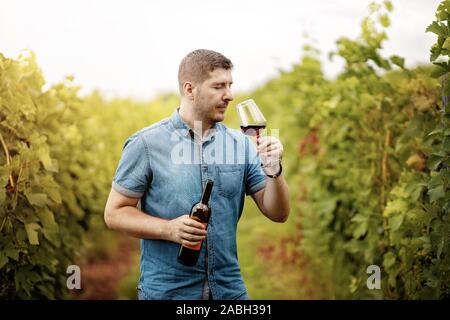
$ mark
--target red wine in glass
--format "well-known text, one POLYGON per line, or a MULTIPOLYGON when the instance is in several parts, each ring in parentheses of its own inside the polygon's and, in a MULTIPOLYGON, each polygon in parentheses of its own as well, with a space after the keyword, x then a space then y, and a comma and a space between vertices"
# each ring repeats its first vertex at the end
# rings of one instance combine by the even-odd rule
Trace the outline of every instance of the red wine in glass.
POLYGON ((253 99, 249 99, 242 102, 237 105, 237 109, 240 122, 240 126, 243 133, 249 136, 256 136, 257 141, 257 145, 259 145, 259 139, 260 131, 266 127, 266 120, 264 116, 259 108, 256 104, 253 99))
POLYGON ((257 142, 258 145, 259 143, 260 130, 261 130, 265 129, 266 125, 254 125, 242 126, 242 125, 240 126, 243 133, 249 136, 256 136, 257 142))

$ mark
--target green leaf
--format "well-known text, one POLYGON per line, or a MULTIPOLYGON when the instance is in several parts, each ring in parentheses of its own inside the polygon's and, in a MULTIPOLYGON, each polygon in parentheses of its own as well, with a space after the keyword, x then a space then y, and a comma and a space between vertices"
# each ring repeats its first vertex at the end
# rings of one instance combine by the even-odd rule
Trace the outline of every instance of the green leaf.
POLYGON ((442 146, 445 152, 446 150, 447 152, 450 151, 450 137, 445 137, 447 138, 444 138, 442 145, 442 146))
POLYGON ((391 231, 395 231, 399 229, 403 222, 404 221, 405 213, 401 213, 394 216, 389 219, 389 223, 391 230, 391 231))
POLYGON ((429 197, 430 195, 430 200, 431 202, 435 202, 435 201, 445 197, 445 192, 444 187, 445 186, 441 185, 437 187, 429 190, 428 193, 429 197))
POLYGON ((42 231, 43 234, 46 239, 56 247, 59 248, 61 245, 61 239, 60 234, 58 231, 54 230, 50 230, 46 228, 45 227, 42 231))
POLYGON ((386 207, 383 213, 384 216, 388 216, 388 217, 395 213, 401 213, 406 212, 406 211, 408 208, 408 204, 404 199, 400 198, 396 199, 387 203, 386 207))
POLYGON ((393 288, 397 287, 397 279, 398 271, 396 270, 392 270, 391 273, 388 274, 388 285, 392 288, 393 288))
POLYGON ((438 65, 435 64, 432 69, 431 73, 431 77, 436 78, 438 78, 444 75, 448 72, 447 68, 443 68, 442 66, 438 65))
POLYGON ((449 50, 450 50, 450 38, 447 38, 444 42, 442 46, 442 48, 449 50))
POLYGON ((8 257, 16 261, 18 261, 19 257, 19 252, 12 243, 8 243, 4 249, 4 254, 8 257))
POLYGON ((43 193, 34 193, 28 194, 27 192, 26 196, 31 205, 39 207, 42 207, 46 205, 47 203, 47 195, 43 193))
POLYGON ((440 279, 438 279, 434 276, 431 277, 426 280, 426 286, 433 288, 436 288, 438 286, 439 280, 440 279))
POLYGON ((59 172, 59 168, 58 161, 55 159, 51 159, 51 165, 50 165, 46 168, 49 172, 53 172, 55 173, 59 172))
POLYGON ((390 26, 390 20, 388 16, 389 15, 382 15, 379 17, 379 21, 382 26, 386 28, 390 26))
POLYGON ((4 188, 2 188, 4 187, 0 188, 0 206, 2 206, 5 201, 6 197, 6 192, 4 188))
POLYGON ((59 247, 61 242, 60 240, 59 231, 59 227, 57 223, 55 221, 53 212, 51 211, 47 208, 42 208, 37 213, 44 227, 42 231, 43 234, 46 239, 56 246, 59 247))
POLYGON ((399 56, 395 55, 392 55, 390 59, 392 63, 403 69, 404 69, 404 67, 405 59, 399 56))
POLYGON ((0 251, 0 269, 1 269, 5 266, 8 261, 8 259, 4 253, 0 251))
POLYGON ((445 29, 439 24, 435 21, 433 21, 432 24, 431 24, 426 28, 426 32, 431 32, 436 34, 439 36, 445 36, 445 29))
POLYGON ((396 260, 396 256, 390 251, 384 255, 383 264, 384 269, 389 269, 394 265, 395 265, 396 260))
POLYGON ((29 241, 31 245, 39 245, 38 233, 39 232, 35 231, 40 229, 40 226, 36 223, 28 223, 30 224, 25 224, 25 228, 28 238, 29 241))
POLYGON ((364 222, 359 223, 353 232, 353 237, 357 239, 358 239, 367 233, 368 225, 367 217, 364 222))
POLYGON ((444 246, 445 242, 445 237, 443 237, 445 236, 441 237, 441 240, 438 245, 437 252, 437 259, 440 259, 444 246))
POLYGON ((352 277, 350 282, 349 285, 349 289, 350 293, 354 294, 358 289, 359 285, 359 282, 357 278, 356 277, 352 277))
POLYGON ((56 229, 58 226, 56 222, 55 221, 53 212, 51 211, 46 207, 42 208, 40 208, 37 212, 37 214, 44 228, 52 229, 56 229))
POLYGON ((387 0, 385 2, 384 0, 384 5, 387 11, 390 12, 393 10, 393 6, 391 1, 387 0))
POLYGON ((0 205, 1 205, 5 202, 6 196, 6 188, 8 181, 10 172, 10 168, 6 166, 2 167, 0 167, 0 205))
POLYGON ((450 199, 444 206, 443 208, 445 213, 447 214, 450 213, 450 199))
POLYGON ((35 213, 35 211, 32 206, 29 206, 25 208, 16 213, 15 218, 24 224, 35 222, 39 222, 39 219, 35 213))
POLYGON ((443 176, 442 172, 432 172, 428 181, 428 188, 431 189, 440 186, 444 184, 444 179, 443 181, 444 176, 443 176))
POLYGON ((440 128, 436 129, 429 133, 427 136, 430 136, 439 134, 443 132, 443 128, 440 128))
POLYGON ((72 213, 79 219, 81 219, 84 217, 85 213, 80 207, 77 202, 76 197, 73 191, 69 190, 68 189, 66 193, 65 191, 65 202, 69 208, 72 213))
POLYGON ((36 153, 38 157, 38 158, 44 166, 45 169, 50 171, 50 169, 54 170, 53 166, 52 159, 51 159, 48 146, 41 146, 37 151, 36 153))
POLYGON ((433 45, 431 49, 430 50, 430 62, 434 62, 440 55, 442 51, 442 45, 439 45, 439 41, 438 40, 438 44, 433 45))
POLYGON ((443 156, 436 154, 431 154, 427 161, 427 167, 431 170, 436 170, 442 161, 443 157, 443 156))
POLYGON ((11 171, 10 167, 6 166, 0 168, 0 185, 1 187, 5 187, 6 186, 8 181, 9 175, 11 171))
POLYGON ((414 190, 413 188, 410 194, 410 197, 411 201, 416 202, 420 197, 425 187, 423 184, 416 184, 414 190))
MULTIPOLYGON (((438 9, 438 11, 436 15, 439 21, 443 21, 448 19, 449 18, 448 11, 447 13, 448 8, 446 8, 442 7, 442 9, 438 9)), ((444 1, 439 5, 441 6, 447 3, 444 1)))
POLYGON ((50 199, 59 204, 61 204, 62 201, 60 193, 60 186, 50 177, 43 179, 40 185, 44 190, 46 193, 50 198, 50 199))

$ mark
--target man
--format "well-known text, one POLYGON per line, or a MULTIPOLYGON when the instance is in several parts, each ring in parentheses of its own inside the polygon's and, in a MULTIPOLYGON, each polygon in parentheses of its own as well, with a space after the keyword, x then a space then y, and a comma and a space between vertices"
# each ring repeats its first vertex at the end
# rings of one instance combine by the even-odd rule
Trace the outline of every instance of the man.
POLYGON ((242 212, 245 194, 251 195, 262 213, 275 222, 286 222, 290 211, 287 185, 281 173, 282 143, 275 137, 260 137, 258 149, 242 132, 223 126, 222 122, 229 103, 233 98, 231 91, 232 80, 231 71, 233 66, 230 60, 219 53, 208 50, 197 50, 188 54, 180 63, 178 78, 182 104, 170 117, 137 132, 127 139, 112 185, 111 191, 105 207, 105 221, 107 226, 141 239, 140 277, 138 291, 140 299, 248 299, 237 258, 236 237, 236 226, 242 212), (206 179, 212 179, 214 184, 210 200, 212 213, 207 230, 188 216, 191 206, 199 201, 206 179), (203 240, 198 262, 194 267, 185 266, 176 261, 180 245, 194 246, 203 240), (137 208, 139 200, 141 209, 137 208))

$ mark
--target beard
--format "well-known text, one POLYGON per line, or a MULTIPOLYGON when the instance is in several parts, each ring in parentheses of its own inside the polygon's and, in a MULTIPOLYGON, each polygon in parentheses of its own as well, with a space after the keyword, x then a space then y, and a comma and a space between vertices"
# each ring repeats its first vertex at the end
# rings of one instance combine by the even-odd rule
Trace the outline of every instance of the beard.
POLYGON ((196 120, 206 122, 212 125, 218 122, 222 122, 224 119, 224 115, 226 108, 221 110, 216 108, 220 107, 225 108, 228 106, 228 102, 221 101, 213 105, 209 100, 202 96, 201 91, 199 89, 198 94, 199 99, 196 101, 194 101, 194 106, 195 118, 196 120))

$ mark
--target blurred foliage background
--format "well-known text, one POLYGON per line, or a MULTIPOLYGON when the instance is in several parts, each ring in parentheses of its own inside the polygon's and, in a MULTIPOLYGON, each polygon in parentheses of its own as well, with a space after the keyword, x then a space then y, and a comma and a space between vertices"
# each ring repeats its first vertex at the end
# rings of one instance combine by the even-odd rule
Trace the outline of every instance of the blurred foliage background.
MULTIPOLYGON (((244 278, 252 299, 442 299, 450 296, 450 170, 450 135, 447 79, 449 71, 450 1, 443 1, 437 11, 436 18, 426 30, 437 35, 437 41, 431 50, 431 65, 408 69, 400 56, 385 57, 381 52, 392 6, 388 0, 370 7, 370 14, 362 20, 360 36, 355 39, 339 38, 330 58, 344 61, 344 68, 335 79, 325 79, 316 48, 306 44, 300 61, 253 92, 237 93, 227 112, 226 125, 238 129, 235 103, 253 97, 268 119, 267 134, 278 132, 285 149, 284 172, 290 188, 292 210, 290 218, 285 224, 276 224, 265 219, 248 197, 238 229, 238 253, 244 278), (381 267, 381 290, 369 290, 366 283, 370 264, 381 267)), ((11 59, 0 54, 0 143, 0 297, 4 299, 135 299, 139 268, 139 241, 106 229, 103 220, 103 210, 124 142, 132 133, 171 114, 180 101, 176 95, 168 93, 148 102, 125 99, 105 99, 98 91, 81 98, 71 77, 43 91, 44 78, 31 51, 30 55, 11 59), (83 290, 71 292, 66 288, 66 267, 73 264, 81 265, 83 290)))

